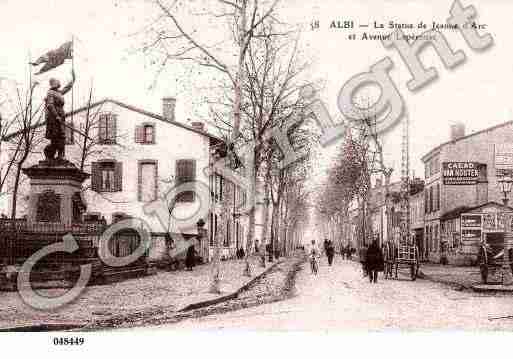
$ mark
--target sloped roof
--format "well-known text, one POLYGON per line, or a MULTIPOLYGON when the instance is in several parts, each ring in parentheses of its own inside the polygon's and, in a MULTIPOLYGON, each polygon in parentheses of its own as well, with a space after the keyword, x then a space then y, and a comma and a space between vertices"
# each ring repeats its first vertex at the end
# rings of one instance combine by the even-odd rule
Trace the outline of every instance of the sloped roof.
POLYGON ((448 144, 453 144, 466 139, 488 132, 513 124, 513 121, 509 121, 490 127, 484 129, 461 137, 455 140, 450 140, 443 143, 437 146, 421 157, 421 161, 423 161, 423 162, 428 158, 435 152, 442 148, 444 146, 448 144))
POLYGON ((119 106, 141 114, 173 125, 177 126, 208 137, 215 140, 221 141, 223 140, 205 131, 199 130, 185 124, 166 118, 163 116, 140 108, 111 98, 105 98, 101 100, 93 103, 90 106, 86 105, 80 108, 73 111, 67 113, 66 116, 67 117, 86 110, 89 108, 93 108, 108 102, 113 103, 119 106))
MULTIPOLYGON (((206 131, 202 131, 177 121, 171 120, 160 115, 140 108, 132 105, 129 105, 120 101, 110 98, 105 98, 101 100, 79 108, 72 111, 66 113, 66 117, 85 111, 89 108, 93 108, 104 104, 109 102, 132 111, 136 112, 154 119, 168 123, 182 128, 196 133, 207 137, 216 142, 223 142, 222 139, 211 134, 206 131)), ((3 140, 8 140, 17 135, 19 131, 8 135, 3 138, 3 140)), ((35 127, 43 126, 46 122, 42 122, 35 127)))
POLYGON ((448 211, 441 215, 440 219, 443 220, 453 219, 458 217, 463 213, 465 213, 473 211, 487 206, 494 205, 501 208, 508 209, 509 211, 513 211, 513 207, 507 206, 504 205, 494 201, 492 201, 476 206, 471 207, 467 206, 461 206, 449 211, 448 211))

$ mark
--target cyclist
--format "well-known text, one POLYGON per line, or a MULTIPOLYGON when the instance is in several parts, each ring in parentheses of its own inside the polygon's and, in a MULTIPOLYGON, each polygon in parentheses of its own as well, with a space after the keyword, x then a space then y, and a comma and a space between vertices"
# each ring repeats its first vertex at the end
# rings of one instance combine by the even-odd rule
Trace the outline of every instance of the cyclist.
POLYGON ((317 258, 319 255, 319 251, 316 245, 315 240, 312 240, 311 243, 311 247, 309 252, 309 256, 312 274, 317 274, 318 269, 317 258))

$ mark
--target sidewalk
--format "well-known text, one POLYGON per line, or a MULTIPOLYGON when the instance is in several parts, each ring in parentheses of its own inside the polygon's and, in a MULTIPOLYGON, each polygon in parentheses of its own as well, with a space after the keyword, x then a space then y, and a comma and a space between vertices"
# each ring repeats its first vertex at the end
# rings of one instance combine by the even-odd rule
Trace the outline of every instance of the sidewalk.
MULTIPOLYGON (((159 272, 155 275, 137 278, 102 286, 90 286, 73 302, 63 307, 53 311, 38 311, 26 305, 16 292, 6 292, 0 293, 0 328, 48 323, 67 323, 84 324, 96 320, 116 316, 135 315, 145 313, 179 310, 190 304, 218 298, 232 293, 268 268, 274 263, 267 263, 266 269, 261 267, 257 258, 251 258, 253 278, 242 276, 245 265, 243 260, 221 261, 221 294, 217 295, 208 293, 212 270, 211 264, 198 266, 192 271, 159 272)), ((38 291, 41 295, 54 296, 65 293, 66 289, 46 289, 38 291)))
POLYGON ((481 283, 481 278, 478 266, 465 266, 445 265, 430 263, 421 263, 420 270, 422 274, 421 278, 433 281, 458 287, 460 289, 469 289, 474 285, 481 283))

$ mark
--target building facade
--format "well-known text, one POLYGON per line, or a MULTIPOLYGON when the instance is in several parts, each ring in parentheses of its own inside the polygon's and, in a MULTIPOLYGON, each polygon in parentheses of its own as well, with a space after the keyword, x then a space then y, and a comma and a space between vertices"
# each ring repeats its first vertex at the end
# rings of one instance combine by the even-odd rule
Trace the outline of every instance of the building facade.
MULTIPOLYGON (((424 231, 427 243, 426 249, 431 260, 438 261, 440 257, 441 243, 452 253, 449 260, 473 262, 477 254, 477 241, 486 240, 486 235, 482 232, 478 238, 461 238, 461 226, 453 221, 461 221, 460 215, 465 209, 478 207, 491 202, 496 203, 502 203, 503 197, 498 181, 501 176, 501 168, 496 166, 497 150, 504 147, 513 149, 513 122, 507 122, 466 136, 463 124, 456 124, 451 127, 451 140, 438 146, 430 151, 422 158, 425 168, 425 185, 424 198, 425 220, 424 231)), ((497 212, 503 211, 500 207, 490 205, 489 210, 497 212)))
MULTIPOLYGON (((84 184, 81 195, 87 207, 85 219, 102 218, 109 224, 125 217, 136 217, 145 221, 151 230, 153 243, 150 252, 150 259, 165 257, 173 237, 182 234, 185 239, 197 237, 198 230, 195 224, 184 226, 182 220, 191 217, 202 203, 194 191, 184 191, 174 196, 167 196, 175 186, 190 182, 197 186, 204 186, 215 204, 212 211, 204 219, 208 237, 196 244, 198 254, 207 261, 212 255, 219 203, 223 195, 224 180, 218 175, 211 176, 208 170, 212 162, 215 148, 223 144, 220 139, 208 133, 201 123, 193 122, 191 126, 175 120, 175 99, 164 98, 162 104, 162 114, 157 114, 111 99, 105 99, 67 114, 66 159, 91 176, 84 184), (166 211, 158 211, 151 204, 160 199, 166 211), (84 134, 89 139, 84 142, 84 134)), ((243 216, 235 216, 232 205, 223 242, 223 257, 234 257, 236 247, 242 245, 246 230, 243 216)), ((37 144, 23 166, 28 168, 43 159, 43 149, 47 142, 44 138, 44 126, 36 129, 37 144)), ((29 182, 22 174, 17 199, 16 217, 23 217, 27 212, 29 182)), ((4 197, 2 213, 11 213, 12 197, 8 192, 4 197)), ((16 142, 15 133, 5 140, 3 149, 16 142)), ((240 189, 235 189, 234 202, 242 197, 240 189)), ((3 153, 3 162, 8 158, 8 153, 3 153)), ((5 188, 13 188, 11 183, 5 188)))

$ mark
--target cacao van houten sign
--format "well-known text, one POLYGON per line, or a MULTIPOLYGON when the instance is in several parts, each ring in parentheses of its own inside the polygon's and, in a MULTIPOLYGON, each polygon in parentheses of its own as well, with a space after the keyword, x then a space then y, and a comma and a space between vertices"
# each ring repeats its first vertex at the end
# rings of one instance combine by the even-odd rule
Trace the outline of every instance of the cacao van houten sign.
POLYGON ((443 162, 442 167, 443 185, 471 185, 476 184, 479 176, 479 171, 478 167, 479 163, 475 162, 443 162))

